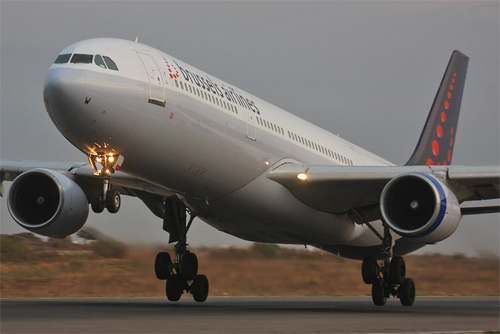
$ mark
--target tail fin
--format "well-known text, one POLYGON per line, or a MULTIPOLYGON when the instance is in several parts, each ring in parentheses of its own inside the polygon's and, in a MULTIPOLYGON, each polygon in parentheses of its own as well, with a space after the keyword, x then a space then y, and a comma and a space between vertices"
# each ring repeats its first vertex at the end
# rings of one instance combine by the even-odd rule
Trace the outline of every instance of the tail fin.
POLYGON ((448 65, 435 98, 416 148, 406 165, 446 165, 451 164, 459 114, 462 97, 469 58, 456 49, 452 54, 448 65))

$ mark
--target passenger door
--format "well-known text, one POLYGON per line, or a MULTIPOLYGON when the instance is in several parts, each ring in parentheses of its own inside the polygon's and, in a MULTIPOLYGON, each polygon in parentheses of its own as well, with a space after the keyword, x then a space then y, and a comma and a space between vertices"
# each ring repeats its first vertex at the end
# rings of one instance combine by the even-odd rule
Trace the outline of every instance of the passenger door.
POLYGON ((164 82, 161 73, 157 64, 151 55, 141 52, 137 53, 143 64, 149 81, 149 91, 148 102, 157 105, 165 107, 166 103, 165 98, 164 86, 164 82))

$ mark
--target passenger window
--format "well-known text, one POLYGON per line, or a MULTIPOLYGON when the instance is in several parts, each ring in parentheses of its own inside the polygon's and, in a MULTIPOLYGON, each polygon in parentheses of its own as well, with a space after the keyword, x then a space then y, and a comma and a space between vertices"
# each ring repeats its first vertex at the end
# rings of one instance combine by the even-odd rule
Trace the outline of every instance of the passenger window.
POLYGON ((57 64, 63 64, 68 62, 71 56, 71 54, 60 54, 56 59, 54 63, 57 64))
POLYGON ((83 54, 74 54, 70 62, 74 64, 80 63, 87 64, 91 64, 93 59, 93 55, 83 54))
POLYGON ((101 56, 100 55, 96 55, 94 58, 94 63, 102 68, 106 69, 107 68, 101 56))
POLYGON ((118 68, 115 62, 110 58, 106 56, 103 56, 104 60, 106 64, 109 69, 118 71, 118 68))

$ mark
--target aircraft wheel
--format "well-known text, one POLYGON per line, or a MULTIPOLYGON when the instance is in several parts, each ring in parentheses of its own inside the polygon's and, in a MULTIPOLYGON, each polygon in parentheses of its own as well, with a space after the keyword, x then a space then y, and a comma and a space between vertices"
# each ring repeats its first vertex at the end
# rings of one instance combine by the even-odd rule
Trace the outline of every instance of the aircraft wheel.
POLYGON ((168 279, 170 275, 170 269, 172 262, 171 258, 169 254, 165 252, 161 252, 157 254, 155 262, 155 273, 158 279, 163 280, 168 279))
POLYGON ((404 306, 412 306, 414 302, 416 294, 416 290, 414 282, 411 278, 405 278, 398 290, 398 296, 400 299, 401 304, 404 306))
POLYGON ((377 306, 383 306, 386 304, 387 298, 385 294, 384 286, 381 280, 378 279, 373 283, 372 288, 372 297, 373 303, 377 306))
POLYGON ((189 281, 190 280, 194 280, 197 274, 198 270, 198 261, 196 255, 193 253, 187 252, 183 255, 180 265, 181 263, 181 273, 183 278, 189 281))
POLYGON ((120 194, 117 190, 110 189, 106 194, 106 207, 110 213, 115 213, 119 211, 121 203, 121 199, 120 194))
POLYGON ((204 275, 197 275, 194 279, 192 284, 191 287, 191 292, 195 301, 198 302, 203 302, 207 299, 209 291, 209 285, 207 277, 204 275))
POLYGON ((391 261, 390 264, 389 271, 389 275, 390 283, 395 284, 402 284, 405 279, 406 272, 406 268, 404 259, 402 257, 398 256, 394 256, 391 261))
POLYGON ((179 300, 180 299, 183 292, 183 282, 181 278, 177 275, 172 275, 167 279, 166 286, 166 295, 169 301, 175 302, 179 300))
POLYGON ((106 202, 105 201, 104 196, 102 193, 98 193, 93 195, 92 194, 91 202, 91 206, 92 210, 96 213, 102 213, 104 210, 106 206, 106 202))
POLYGON ((362 274, 363 280, 365 284, 373 284, 377 279, 377 274, 378 264, 375 258, 370 257, 366 257, 363 259, 362 266, 362 274))

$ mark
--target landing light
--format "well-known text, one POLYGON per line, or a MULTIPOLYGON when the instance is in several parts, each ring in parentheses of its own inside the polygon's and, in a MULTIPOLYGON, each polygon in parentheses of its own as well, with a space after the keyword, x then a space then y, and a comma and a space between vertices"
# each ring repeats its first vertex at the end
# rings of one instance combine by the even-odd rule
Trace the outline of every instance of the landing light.
POLYGON ((124 160, 123 156, 116 154, 106 154, 102 153, 94 155, 89 154, 89 161, 92 167, 96 171, 93 175, 100 176, 109 176, 119 170, 124 160), (96 165, 97 163, 101 165, 99 169, 96 165))
POLYGON ((307 180, 307 174, 305 173, 299 173, 297 176, 298 179, 303 181, 307 180))

